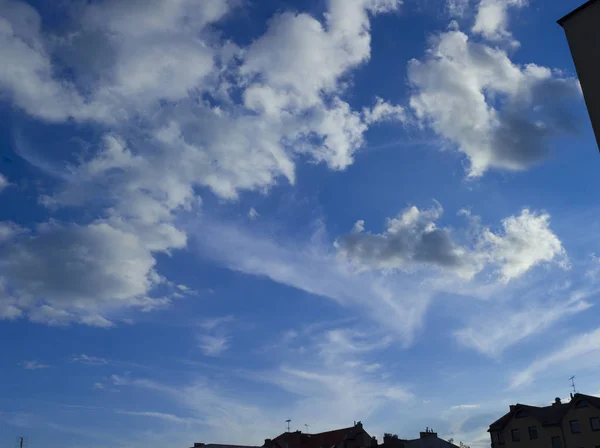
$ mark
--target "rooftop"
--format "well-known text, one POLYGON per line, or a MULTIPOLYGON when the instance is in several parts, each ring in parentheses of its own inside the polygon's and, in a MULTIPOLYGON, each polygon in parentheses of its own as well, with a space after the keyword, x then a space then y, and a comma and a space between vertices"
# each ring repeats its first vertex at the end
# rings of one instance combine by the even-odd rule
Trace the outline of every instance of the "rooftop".
POLYGON ((533 406, 518 403, 511 406, 511 410, 506 414, 491 424, 488 431, 495 431, 502 430, 507 423, 517 414, 522 412, 524 415, 531 416, 540 422, 544 426, 550 426, 559 424, 566 412, 578 402, 584 400, 600 408, 600 398, 577 393, 573 397, 568 403, 556 402, 551 405, 543 407, 533 406))
POLYGON ((588 0, 588 1, 569 13, 557 21, 559 25, 563 26, 564 22, 571 18, 576 14, 580 12, 598 0, 588 0))
POLYGON ((344 440, 351 438, 364 431, 360 422, 354 426, 325 432, 314 434, 306 434, 299 431, 295 432, 286 432, 273 439, 273 442, 281 446, 283 446, 287 444, 288 448, 315 448, 336 446, 344 440))

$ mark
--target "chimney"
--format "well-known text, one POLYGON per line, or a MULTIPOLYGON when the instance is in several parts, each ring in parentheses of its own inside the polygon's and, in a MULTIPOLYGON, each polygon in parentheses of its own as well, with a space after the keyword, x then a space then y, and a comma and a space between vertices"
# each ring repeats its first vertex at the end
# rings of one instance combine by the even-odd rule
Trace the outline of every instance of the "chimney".
POLYGON ((420 432, 420 438, 422 439, 428 437, 432 437, 437 438, 437 433, 434 432, 433 429, 431 429, 427 427, 425 431, 426 432, 420 432))
POLYGON ((573 394, 573 393, 570 393, 570 397, 572 401, 574 397, 573 394))
POLYGON ((553 406, 557 406, 562 404, 561 401, 562 400, 558 397, 556 397, 554 402, 553 405, 553 406))
POLYGON ((263 446, 265 447, 269 447, 271 445, 272 441, 272 439, 265 439, 264 444, 263 446))
POLYGON ((510 412, 512 412, 516 409, 516 405, 509 405, 510 412))

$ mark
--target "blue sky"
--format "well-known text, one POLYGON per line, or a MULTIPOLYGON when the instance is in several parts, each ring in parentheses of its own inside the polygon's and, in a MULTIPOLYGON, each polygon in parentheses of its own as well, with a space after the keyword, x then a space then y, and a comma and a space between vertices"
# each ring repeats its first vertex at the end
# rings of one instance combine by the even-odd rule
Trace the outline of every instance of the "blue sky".
POLYGON ((544 404, 569 394, 569 377, 575 374, 580 392, 600 394, 595 373, 600 361, 600 330, 597 326, 600 210, 596 204, 598 152, 563 31, 555 22, 581 1, 501 0, 245 0, 214 0, 29 2, 0 0, 0 277, 0 443, 9 446, 24 434, 32 447, 184 447, 196 441, 256 444, 281 432, 290 418, 294 429, 321 431, 362 421, 373 436, 393 432, 410 439, 427 426, 473 447, 488 446, 487 426, 516 402, 544 404))

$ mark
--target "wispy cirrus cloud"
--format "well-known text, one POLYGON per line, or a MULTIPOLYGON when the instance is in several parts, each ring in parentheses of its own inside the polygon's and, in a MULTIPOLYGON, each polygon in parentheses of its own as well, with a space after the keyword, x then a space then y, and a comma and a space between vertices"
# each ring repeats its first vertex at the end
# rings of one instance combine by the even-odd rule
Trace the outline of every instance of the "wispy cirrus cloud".
POLYGON ((455 405, 450 408, 454 410, 465 409, 476 409, 480 407, 480 405, 476 404, 463 404, 459 405, 455 405))
POLYGON ((106 365, 110 363, 109 359, 93 356, 89 356, 85 354, 79 355, 74 355, 69 362, 74 363, 79 363, 91 366, 106 365))
POLYGON ((260 383, 260 388, 285 393, 288 399, 280 401, 276 409, 272 407, 269 400, 245 400, 232 383, 220 383, 217 377, 198 376, 192 384, 166 384, 152 379, 113 375, 112 380, 115 386, 134 388, 156 393, 171 399, 188 411, 211 440, 221 441, 224 429, 228 427, 227 438, 228 443, 240 443, 245 440, 262 440, 265 434, 277 434, 280 430, 280 415, 289 415, 300 421, 312 421, 316 432, 352 422, 353 414, 360 413, 364 422, 381 410, 398 409, 398 404, 412 402, 413 396, 407 386, 384 376, 385 366, 376 371, 364 368, 370 365, 370 356, 384 349, 388 344, 379 342, 377 337, 355 330, 335 328, 323 331, 318 331, 303 342, 309 345, 308 353, 294 357, 273 369, 261 369, 245 370, 239 373, 248 381, 260 383))
POLYGON ((26 361, 22 363, 24 369, 29 370, 33 370, 46 369, 50 367, 49 365, 41 363, 37 361, 26 361))
POLYGON ((556 369, 567 365, 575 359, 580 360, 581 368, 587 368, 591 366, 597 366, 600 352, 600 329, 596 329, 590 332, 577 334, 566 341, 564 345, 546 355, 540 357, 531 363, 529 366, 513 375, 510 382, 509 388, 513 389, 530 385, 540 373, 547 371, 551 368, 556 369))
POLYGON ((143 411, 139 411, 117 410, 116 413, 121 415, 125 415, 135 417, 142 417, 161 420, 167 423, 173 423, 189 425, 195 421, 192 419, 188 419, 177 416, 173 414, 163 413, 159 412, 143 411))

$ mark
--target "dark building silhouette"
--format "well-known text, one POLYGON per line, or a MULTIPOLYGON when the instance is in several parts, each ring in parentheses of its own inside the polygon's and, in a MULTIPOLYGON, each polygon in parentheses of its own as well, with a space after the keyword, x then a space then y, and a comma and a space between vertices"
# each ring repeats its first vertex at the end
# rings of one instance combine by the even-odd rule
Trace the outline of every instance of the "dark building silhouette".
POLYGON ((590 0, 562 18, 558 22, 564 29, 582 89, 589 116, 595 133, 597 144, 600 150, 600 84, 598 80, 600 76, 600 0, 590 0))
POLYGON ((456 448, 456 445, 439 438, 437 433, 432 430, 426 429, 426 431, 420 433, 420 437, 417 439, 400 439, 397 435, 389 434, 385 434, 383 442, 379 447, 388 448, 456 448))
POLYGON ((543 407, 532 406, 523 404, 510 405, 509 412, 490 425, 489 430, 493 448, 525 447, 530 448, 575 448, 584 447, 594 448, 600 446, 600 398, 577 393, 571 399, 568 403, 564 403, 557 397, 552 405, 543 407))
MULTIPOLYGON (((314 434, 303 433, 299 431, 283 433, 273 439, 266 439, 261 448, 456 448, 456 446, 444 440, 440 439, 436 433, 428 429, 420 434, 419 439, 400 439, 397 435, 385 434, 383 443, 379 444, 376 438, 368 434, 360 421, 350 427, 314 434)), ((260 448, 251 446, 229 445, 195 443, 193 448, 260 448)))
POLYGON ((357 422, 354 426, 315 434, 307 434, 299 431, 291 432, 286 432, 271 440, 265 440, 264 448, 366 448, 370 448, 377 446, 377 442, 365 431, 361 422, 357 422))

